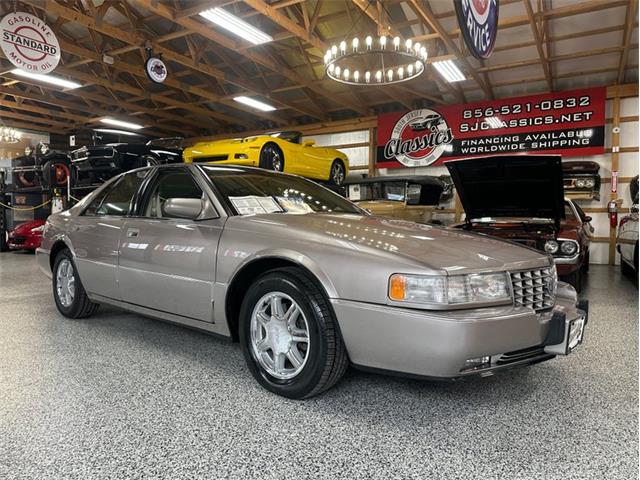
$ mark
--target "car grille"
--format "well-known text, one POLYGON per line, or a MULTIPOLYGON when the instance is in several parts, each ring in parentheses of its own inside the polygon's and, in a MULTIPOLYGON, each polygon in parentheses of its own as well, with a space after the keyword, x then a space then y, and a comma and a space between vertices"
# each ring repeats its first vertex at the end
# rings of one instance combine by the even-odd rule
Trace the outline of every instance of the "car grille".
POLYGON ((536 311, 550 308, 554 305, 557 280, 552 267, 548 267, 539 269, 515 272, 510 273, 515 306, 533 307, 536 311))
POLYGON ((193 158, 193 162, 198 163, 214 162, 219 161, 223 161, 228 159, 228 155, 221 155, 205 156, 203 157, 193 158))
POLYGON ((10 237, 9 241, 13 244, 18 245, 24 244, 26 242, 26 238, 24 237, 20 237, 14 236, 16 237, 10 237))
POLYGON ((501 355, 496 362, 497 365, 504 365, 513 363, 537 357, 545 354, 543 346, 535 346, 524 349, 505 353, 501 355))

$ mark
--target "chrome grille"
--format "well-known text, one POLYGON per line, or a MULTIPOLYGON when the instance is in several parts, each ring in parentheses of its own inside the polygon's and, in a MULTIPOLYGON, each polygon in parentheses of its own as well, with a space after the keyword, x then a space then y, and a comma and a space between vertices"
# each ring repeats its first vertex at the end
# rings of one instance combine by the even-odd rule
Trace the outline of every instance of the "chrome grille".
POLYGON ((554 305, 556 292, 557 280, 554 267, 548 267, 546 268, 515 272, 510 273, 515 306, 533 307, 536 311, 550 308, 554 305))

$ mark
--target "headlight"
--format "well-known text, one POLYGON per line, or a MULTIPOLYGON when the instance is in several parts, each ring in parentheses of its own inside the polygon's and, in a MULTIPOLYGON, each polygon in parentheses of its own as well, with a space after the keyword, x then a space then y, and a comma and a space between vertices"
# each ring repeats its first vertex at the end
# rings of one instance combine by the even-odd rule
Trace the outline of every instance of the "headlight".
POLYGON ((581 179, 577 179, 575 185, 580 188, 585 187, 585 180, 581 179))
POLYGON ((395 274, 390 277, 388 295, 391 300, 400 302, 439 305, 454 305, 480 303, 503 303, 507 301, 512 301, 508 286, 508 279, 506 273, 491 273, 489 274, 477 274, 448 276, 430 276, 395 274))
POLYGON ((553 240, 549 240, 545 243, 544 247, 545 251, 546 252, 553 255, 553 254, 557 253, 559 249, 559 245, 557 241, 553 240))
POLYGON ((572 241, 563 241, 561 242, 560 251, 565 255, 570 256, 575 254, 578 250, 578 245, 576 242, 572 241))
POLYGON ((43 225, 30 229, 30 232, 35 233, 39 232, 43 232, 45 228, 45 227, 44 223, 43 225))
POLYGON ((595 186, 595 180, 593 179, 586 179, 584 182, 586 187, 591 188, 595 186))

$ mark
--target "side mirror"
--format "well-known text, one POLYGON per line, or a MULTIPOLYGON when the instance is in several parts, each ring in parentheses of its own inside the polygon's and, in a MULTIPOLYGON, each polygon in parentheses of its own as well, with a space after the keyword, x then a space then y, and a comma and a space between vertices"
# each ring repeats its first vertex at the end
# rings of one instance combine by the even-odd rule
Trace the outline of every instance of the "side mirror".
POLYGON ((201 199, 191 198, 171 198, 166 200, 163 206, 163 215, 170 217, 194 220, 199 217, 203 209, 203 202, 201 199))
POLYGON ((315 140, 311 139, 308 140, 305 140, 302 145, 305 147, 310 147, 316 144, 315 140))
POLYGON ((588 215, 587 214, 584 218, 584 222, 586 222, 587 223, 592 221, 592 217, 588 215))
POLYGON ((635 204, 630 207, 630 213, 634 214, 638 214, 639 210, 639 205, 637 204, 635 204))

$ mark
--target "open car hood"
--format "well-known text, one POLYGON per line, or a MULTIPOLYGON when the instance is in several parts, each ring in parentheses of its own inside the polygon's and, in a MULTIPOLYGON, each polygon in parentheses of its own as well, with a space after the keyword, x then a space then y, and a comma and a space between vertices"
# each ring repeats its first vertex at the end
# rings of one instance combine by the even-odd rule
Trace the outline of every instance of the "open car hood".
POLYGON ((540 218, 553 220, 558 228, 561 221, 564 217, 564 193, 561 157, 556 155, 507 155, 451 161, 445 163, 450 173, 468 220, 490 217, 495 218, 540 218))

